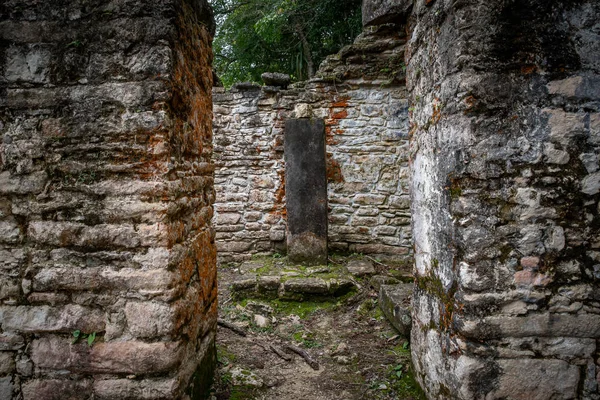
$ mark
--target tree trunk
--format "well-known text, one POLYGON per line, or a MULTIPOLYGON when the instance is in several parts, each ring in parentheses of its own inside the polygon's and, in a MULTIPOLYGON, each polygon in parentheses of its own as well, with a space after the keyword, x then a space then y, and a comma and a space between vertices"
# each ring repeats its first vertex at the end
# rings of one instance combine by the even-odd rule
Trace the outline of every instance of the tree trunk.
POLYGON ((296 31, 300 38, 302 44, 303 50, 303 55, 305 60, 307 64, 307 73, 308 79, 314 77, 315 72, 314 67, 314 63, 311 52, 310 45, 305 35, 300 23, 296 23, 295 27, 296 31))

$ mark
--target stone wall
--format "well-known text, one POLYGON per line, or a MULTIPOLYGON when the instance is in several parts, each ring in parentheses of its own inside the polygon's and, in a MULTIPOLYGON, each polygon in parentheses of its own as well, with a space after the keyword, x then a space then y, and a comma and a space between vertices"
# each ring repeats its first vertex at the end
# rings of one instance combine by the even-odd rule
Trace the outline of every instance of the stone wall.
POLYGON ((0 399, 146 399, 198 397, 209 382, 215 360, 216 295, 214 234, 210 227, 214 197, 211 157, 211 36, 212 18, 205 2, 182 0, 156 1, 66 1, 5 0, 0 5, 0 399), (75 331, 96 336, 89 346, 85 338, 73 344, 75 331))
POLYGON ((416 288, 413 304, 412 354, 418 377, 430 399, 599 399, 600 280, 600 112, 600 3, 593 1, 572 2, 531 0, 518 2, 469 0, 460 2, 427 1, 415 2, 410 21, 411 35, 407 49, 408 81, 412 109, 411 193, 416 262, 416 288))
POLYGON ((283 138, 285 119, 307 117, 324 119, 326 124, 329 204, 329 246, 332 250, 404 257, 411 252, 410 220, 408 196, 408 109, 402 61, 405 41, 405 33, 393 24, 367 30, 355 42, 324 62, 315 79, 288 89, 241 84, 228 91, 218 87, 213 90, 216 179, 215 225, 217 232, 217 244, 220 261, 241 261, 255 254, 284 249, 286 226, 283 138))

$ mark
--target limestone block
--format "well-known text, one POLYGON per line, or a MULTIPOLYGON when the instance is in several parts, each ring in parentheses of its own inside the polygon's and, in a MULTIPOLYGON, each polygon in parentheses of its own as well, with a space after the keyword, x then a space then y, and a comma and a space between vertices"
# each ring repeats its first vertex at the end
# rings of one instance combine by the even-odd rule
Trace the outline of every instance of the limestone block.
POLYGON ((21 231, 19 226, 17 222, 11 219, 8 220, 0 221, 0 243, 13 244, 18 242, 21 238, 21 231))
POLYGON ((33 364, 31 360, 27 357, 23 357, 19 359, 18 359, 16 363, 16 370, 18 374, 25 377, 29 377, 33 375, 33 364))
POLYGON ((363 26, 377 25, 392 22, 401 21, 408 13, 412 6, 413 0, 403 0, 399 1, 383 0, 364 0, 362 6, 362 18, 363 26))
POLYGON ((105 289, 110 290, 119 289, 123 291, 137 291, 157 294, 166 292, 171 287, 175 277, 173 273, 163 269, 145 270, 125 268, 116 271, 112 269, 100 268, 41 268, 33 278, 33 290, 42 292, 53 290, 67 290, 76 291, 98 289, 105 289))
POLYGON ((15 369, 15 353, 11 352, 0 352, 0 376, 9 375, 13 373, 15 369))
POLYGON ((7 376, 5 377, 1 377, 0 380, 0 398, 3 399, 12 399, 13 394, 15 389, 15 385, 14 384, 11 376, 7 376))
POLYGON ((136 337, 145 338, 152 337, 165 336, 173 333, 174 327, 174 311, 169 305, 153 302, 128 302, 125 307, 125 313, 127 320, 127 324, 131 333, 136 337))
POLYGON ((600 95, 600 89, 598 89, 600 82, 600 78, 596 75, 576 75, 560 80, 551 81, 547 86, 550 94, 555 94, 578 99, 597 99, 600 95))
POLYGON ((504 337, 525 337, 530 336, 591 338, 600 336, 600 315, 590 314, 573 315, 544 313, 545 314, 534 314, 523 317, 516 317, 496 316, 485 318, 481 320, 471 320, 459 318, 461 325, 460 331, 468 337, 480 339, 490 339, 504 337))
POLYGON ((23 384, 22 388, 23 396, 23 400, 29 400, 46 399, 50 400, 75 399, 82 399, 91 396, 92 392, 92 381, 88 379, 79 380, 39 379, 34 379, 23 384))
POLYGON ((359 194, 355 196, 354 201, 355 204, 364 205, 380 205, 384 203, 386 199, 386 196, 382 195, 370 194, 359 194))
POLYGON ((184 356, 184 349, 180 342, 162 342, 148 343, 136 341, 118 342, 99 342, 90 347, 85 343, 71 344, 70 338, 60 337, 46 337, 32 341, 31 348, 31 358, 37 368, 60 370, 68 370, 75 373, 96 374, 110 373, 115 374, 138 374, 170 372, 180 364, 184 356))
POLYGON ((318 278, 291 278, 284 282, 284 292, 294 293, 321 294, 326 294, 330 291, 326 281, 322 279, 318 278))
POLYGON ((24 347, 25 343, 24 337, 20 335, 13 333, 9 332, 5 332, 0 334, 0 351, 5 351, 18 350, 23 347, 24 347))
POLYGON ((40 171, 32 173, 28 175, 21 175, 17 176, 12 174, 8 171, 0 172, 0 195, 15 194, 38 194, 43 191, 48 178, 46 171, 40 171))
POLYGON ((232 225, 236 224, 240 221, 241 217, 241 215, 240 214, 230 213, 227 213, 223 214, 218 214, 216 217, 215 223, 221 225, 232 225))
POLYGON ((404 337, 409 337, 412 326, 412 319, 411 314, 412 312, 411 301, 413 285, 402 283, 393 285, 381 285, 379 291, 379 304, 381 309, 388 320, 404 337))
POLYGON ((286 74, 266 72, 260 75, 264 83, 268 86, 276 86, 286 88, 291 81, 290 76, 286 74))
POLYGON ((48 46, 30 46, 22 47, 12 46, 7 49, 6 54, 6 63, 4 77, 9 82, 46 83, 49 81, 51 50, 48 46))
POLYGON ((581 184, 581 191, 588 195, 594 195, 600 192, 600 172, 595 172, 597 173, 590 174, 584 177, 581 184))
POLYGON ((20 289, 19 284, 17 279, 8 277, 0 277, 0 300, 3 300, 11 298, 17 298, 20 294, 20 289))
POLYGON ((359 277, 367 275, 372 275, 376 273, 374 266, 372 262, 367 260, 351 260, 346 266, 347 270, 351 275, 359 277))
POLYGON ((499 376, 498 388, 493 393, 494 398, 508 398, 518 400, 529 400, 562 399, 566 400, 577 398, 577 390, 580 379, 579 368, 559 360, 544 360, 524 359, 522 360, 497 360, 498 365, 502 373, 499 376))
POLYGON ((127 399, 144 400, 157 400, 166 398, 170 398, 177 388, 178 384, 177 379, 145 379, 141 380, 119 379, 109 379, 107 380, 95 380, 93 383, 93 390, 95 398, 99 400, 127 399))
POLYGON ((398 284, 401 282, 397 279, 389 276, 381 275, 374 275, 376 276, 372 276, 369 282, 374 289, 378 292, 379 292, 381 286, 384 285, 393 285, 398 284))
POLYGON ((80 330, 86 332, 99 332, 104 330, 105 324, 105 317, 104 312, 96 309, 92 309, 75 305, 68 305, 61 307, 39 306, 20 306, 16 307, 4 306, 0 306, 0 319, 4 330, 36 333, 45 332, 71 332, 75 330, 80 330))

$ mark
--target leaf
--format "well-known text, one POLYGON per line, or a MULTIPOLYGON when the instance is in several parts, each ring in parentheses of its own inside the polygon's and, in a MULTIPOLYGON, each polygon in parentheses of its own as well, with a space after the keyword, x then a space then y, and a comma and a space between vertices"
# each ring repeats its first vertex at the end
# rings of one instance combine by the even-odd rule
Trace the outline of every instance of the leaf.
POLYGON ((96 336, 96 332, 92 332, 94 333, 89 334, 87 340, 88 346, 90 346, 90 348, 95 340, 96 336))
POLYGON ((397 371, 396 374, 397 378, 401 378, 402 376, 402 371, 397 371))
POLYGON ((79 339, 81 334, 81 332, 80 330, 76 330, 72 332, 72 334, 74 338, 72 341, 72 344, 76 344, 79 339))
POLYGON ((405 350, 408 349, 409 345, 409 342, 405 342, 403 345, 403 349, 405 350))

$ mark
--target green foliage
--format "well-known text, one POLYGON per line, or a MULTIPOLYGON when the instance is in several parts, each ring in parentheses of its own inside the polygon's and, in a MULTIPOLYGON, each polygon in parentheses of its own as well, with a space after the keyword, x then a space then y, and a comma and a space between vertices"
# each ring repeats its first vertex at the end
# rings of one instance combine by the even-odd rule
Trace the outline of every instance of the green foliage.
POLYGON ((77 342, 81 339, 87 339, 87 343, 89 347, 91 347, 95 341, 96 337, 96 332, 89 333, 89 334, 82 332, 80 330, 76 330, 72 332, 72 334, 74 338, 72 342, 72 344, 78 343, 77 342))
POLYGON ((328 55, 336 52, 343 46, 352 42, 361 30, 361 0, 209 0, 215 11, 217 31, 213 46, 215 54, 215 66, 217 73, 226 86, 241 81, 249 81, 260 82, 260 75, 264 72, 281 72, 290 74, 294 79, 301 80, 311 77, 321 61, 328 55))

